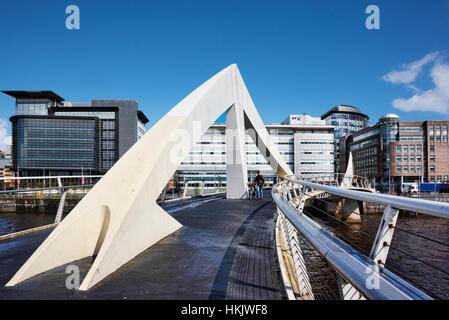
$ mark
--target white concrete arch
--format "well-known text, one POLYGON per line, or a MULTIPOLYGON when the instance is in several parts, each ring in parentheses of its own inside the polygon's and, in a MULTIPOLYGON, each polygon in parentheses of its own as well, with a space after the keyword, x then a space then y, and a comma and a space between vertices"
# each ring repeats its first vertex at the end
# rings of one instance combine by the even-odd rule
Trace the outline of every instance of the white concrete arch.
POLYGON ((98 254, 88 273, 81 284, 80 290, 87 290, 143 251, 183 226, 156 204, 156 200, 170 178, 188 154, 192 147, 223 112, 227 112, 227 126, 234 131, 227 130, 227 148, 228 198, 240 198, 246 195, 245 127, 250 130, 250 134, 269 163, 278 176, 282 177, 293 174, 288 166, 270 142, 269 136, 248 92, 237 66, 233 64, 220 72, 203 84, 179 103, 147 132, 108 172, 79 203, 32 255, 7 284, 11 286, 40 273, 76 260, 98 254))

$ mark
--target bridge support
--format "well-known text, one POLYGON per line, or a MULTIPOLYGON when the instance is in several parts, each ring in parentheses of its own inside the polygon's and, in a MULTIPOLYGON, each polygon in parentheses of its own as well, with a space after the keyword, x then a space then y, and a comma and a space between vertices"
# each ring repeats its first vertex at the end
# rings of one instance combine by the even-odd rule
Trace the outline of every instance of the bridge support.
MULTIPOLYGON (((190 151, 219 116, 229 109, 229 124, 238 129, 244 129, 243 122, 248 121, 256 131, 252 136, 257 136, 257 145, 276 174, 282 178, 293 173, 284 160, 270 142, 268 134, 243 81, 237 66, 233 64, 220 72, 206 82, 185 98, 160 120, 137 142, 120 159, 103 177, 48 237, 6 285, 11 286, 47 270, 90 256, 96 256, 93 264, 80 286, 80 290, 87 290, 96 284, 149 247, 183 226, 155 203, 157 199, 169 180, 190 151)), ((231 187, 238 189, 228 197, 244 197, 246 188, 242 178, 238 176, 244 169, 244 132, 237 131, 237 148, 234 153, 242 164, 237 167, 230 167, 231 187)))
POLYGON ((338 201, 337 208, 336 216, 340 219, 346 222, 351 223, 359 223, 361 222, 361 218, 359 206, 358 201, 351 199, 343 198, 338 201))
POLYGON ((383 267, 385 266, 391 242, 393 237, 394 231, 399 214, 399 210, 389 206, 385 208, 383 216, 378 228, 378 230, 370 254, 370 258, 374 261, 379 265, 383 267))
POLYGON ((227 188, 226 195, 228 199, 243 199, 247 198, 248 192, 247 188, 248 177, 246 161, 245 138, 244 113, 243 108, 238 105, 234 105, 226 111, 226 160, 227 182, 227 188))

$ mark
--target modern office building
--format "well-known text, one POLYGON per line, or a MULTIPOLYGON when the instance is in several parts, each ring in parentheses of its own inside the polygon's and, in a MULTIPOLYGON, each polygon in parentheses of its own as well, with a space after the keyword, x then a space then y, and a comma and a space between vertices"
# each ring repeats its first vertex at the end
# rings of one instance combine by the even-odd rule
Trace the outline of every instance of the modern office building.
MULTIPOLYGON (((281 124, 270 124, 266 126, 272 141, 294 173, 303 177, 330 175, 334 173, 334 148, 333 127, 326 125, 324 121, 308 116, 302 116, 291 115, 281 124)), ((177 171, 176 176, 178 182, 181 186, 184 181, 200 181, 204 179, 207 185, 212 186, 216 184, 226 185, 226 153, 225 124, 214 124, 194 147, 177 171)), ((249 182, 254 179, 258 170, 262 173, 268 182, 272 183, 276 178, 273 171, 247 133, 246 138, 246 153, 249 182)))
POLYGON ((346 105, 340 105, 333 108, 321 116, 321 119, 325 121, 327 125, 334 126, 335 148, 335 171, 338 172, 339 162, 340 145, 339 143, 341 137, 348 136, 366 128, 369 126, 369 117, 361 112, 358 108, 352 106, 346 105))
POLYGON ((404 184, 422 182, 447 182, 449 174, 449 147, 447 130, 449 121, 436 121, 402 122, 396 114, 386 114, 380 118, 377 124, 349 136, 340 138, 340 161, 339 172, 345 172, 350 151, 352 152, 355 174, 371 178, 376 181, 377 188, 387 191, 398 191, 404 188, 404 184))
POLYGON ((137 102, 133 100, 93 100, 89 103, 63 103, 64 99, 51 91, 2 91, 6 94, 16 99, 16 111, 14 116, 10 118, 12 125, 12 168, 22 176, 51 175, 68 175, 85 173, 94 174, 104 174, 145 132, 145 125, 148 121, 147 117, 138 108, 137 102))
POLYGON ((325 121, 327 125, 331 125, 335 127, 334 134, 336 139, 339 139, 341 137, 350 135, 369 126, 369 117, 361 112, 358 108, 352 106, 346 105, 339 105, 328 111, 328 112, 321 116, 321 119, 325 121))

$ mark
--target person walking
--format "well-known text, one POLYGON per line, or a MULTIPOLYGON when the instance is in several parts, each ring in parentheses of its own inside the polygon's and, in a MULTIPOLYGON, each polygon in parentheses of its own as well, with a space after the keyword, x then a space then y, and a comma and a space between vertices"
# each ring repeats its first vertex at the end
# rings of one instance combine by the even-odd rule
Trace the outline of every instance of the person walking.
POLYGON ((255 179, 254 182, 256 186, 256 199, 258 199, 262 200, 263 198, 263 187, 265 182, 264 178, 260 173, 260 171, 258 171, 255 179))

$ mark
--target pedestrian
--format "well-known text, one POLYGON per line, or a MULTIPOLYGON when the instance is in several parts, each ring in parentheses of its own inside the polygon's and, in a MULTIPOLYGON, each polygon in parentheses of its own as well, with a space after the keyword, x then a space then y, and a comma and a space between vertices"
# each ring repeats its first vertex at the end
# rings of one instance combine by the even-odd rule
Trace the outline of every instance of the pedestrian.
POLYGON ((256 199, 258 199, 262 200, 263 198, 263 187, 265 183, 264 177, 260 174, 260 171, 258 171, 255 179, 254 182, 256 186, 256 199))

